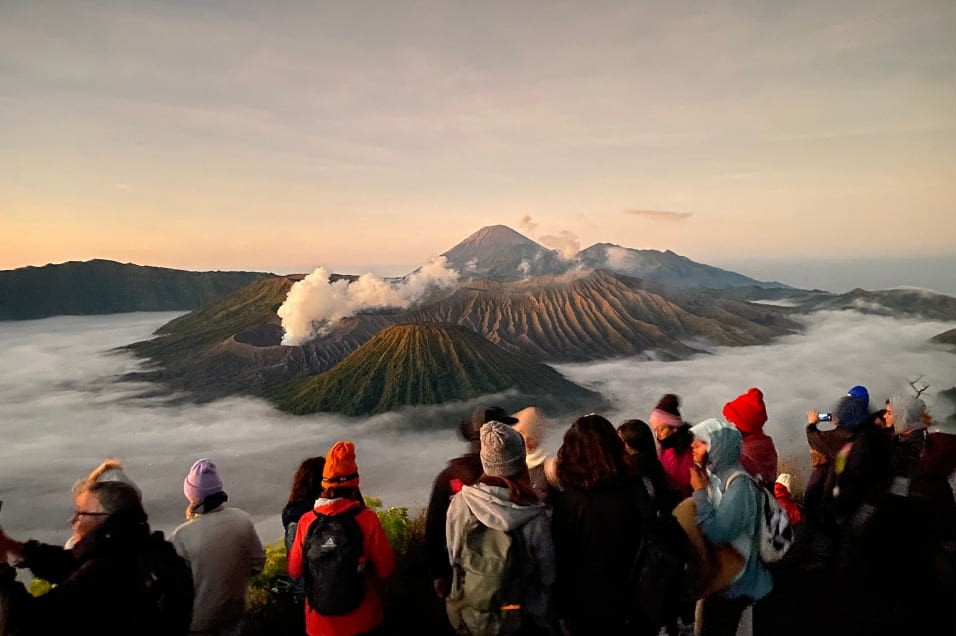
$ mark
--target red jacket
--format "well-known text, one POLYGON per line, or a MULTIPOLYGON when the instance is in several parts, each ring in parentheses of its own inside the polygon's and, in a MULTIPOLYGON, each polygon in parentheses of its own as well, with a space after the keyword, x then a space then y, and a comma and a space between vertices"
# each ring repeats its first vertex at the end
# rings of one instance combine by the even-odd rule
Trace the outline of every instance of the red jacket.
POLYGON ((778 455, 774 443, 770 437, 761 432, 744 435, 741 450, 740 461, 743 467, 755 478, 760 477, 764 485, 768 486, 774 483, 778 475, 777 471, 778 455))
MULTIPOLYGON (((315 612, 306 601, 306 633, 310 636, 352 636, 369 631, 382 623, 384 619, 384 611, 380 589, 381 581, 391 575, 395 568, 395 556, 377 516, 372 510, 362 509, 355 518, 362 532, 364 554, 371 575, 367 577, 365 598, 360 606, 351 613, 338 616, 325 616, 315 612)), ((316 513, 335 516, 360 505, 357 501, 339 498, 330 500, 319 499, 314 510, 303 514, 298 523, 296 533, 288 558, 288 575, 294 579, 303 576, 304 568, 302 551, 304 540, 310 527, 316 518, 316 513)))
POLYGON ((792 527, 802 522, 803 516, 802 510, 793 498, 788 488, 779 482, 774 482, 774 496, 786 513, 792 527))

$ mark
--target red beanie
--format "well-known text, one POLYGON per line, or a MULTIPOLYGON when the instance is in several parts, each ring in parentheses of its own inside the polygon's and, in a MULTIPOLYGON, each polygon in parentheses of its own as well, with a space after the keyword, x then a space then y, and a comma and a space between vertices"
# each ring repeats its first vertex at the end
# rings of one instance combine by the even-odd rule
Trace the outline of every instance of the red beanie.
POLYGON ((736 427, 741 433, 748 434, 760 432, 768 418, 762 392, 756 388, 751 388, 744 394, 739 396, 725 405, 722 412, 725 419, 736 427))

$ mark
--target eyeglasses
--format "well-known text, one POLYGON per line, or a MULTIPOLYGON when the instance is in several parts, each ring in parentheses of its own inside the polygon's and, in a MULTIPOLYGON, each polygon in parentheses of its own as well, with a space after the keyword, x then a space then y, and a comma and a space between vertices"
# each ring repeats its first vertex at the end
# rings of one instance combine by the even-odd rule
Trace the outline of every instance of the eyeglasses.
POLYGON ((75 510, 73 512, 73 517, 90 516, 96 517, 99 516, 110 516, 111 513, 105 512, 91 512, 75 510))

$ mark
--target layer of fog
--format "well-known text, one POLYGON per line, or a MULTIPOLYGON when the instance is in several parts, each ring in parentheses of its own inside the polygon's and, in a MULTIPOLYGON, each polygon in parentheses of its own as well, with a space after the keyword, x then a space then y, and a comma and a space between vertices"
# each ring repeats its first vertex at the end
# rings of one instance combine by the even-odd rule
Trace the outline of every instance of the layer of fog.
MULTIPOLYGON (((117 376, 138 367, 139 361, 113 348, 144 338, 176 314, 128 314, 96 317, 66 317, 0 324, 0 498, 5 501, 0 522, 13 537, 62 541, 67 537, 71 485, 107 455, 119 456, 142 489, 154 528, 169 531, 183 519, 182 477, 196 458, 208 456, 219 466, 231 502, 254 515, 264 540, 277 540, 281 530, 277 515, 286 501, 292 474, 302 457, 323 453, 339 438, 356 441, 363 490, 390 505, 424 506, 433 479, 447 459, 463 451, 456 426, 473 405, 455 404, 357 420, 325 415, 294 417, 280 413, 259 399, 235 398, 202 405, 169 405, 155 398, 136 397, 142 387, 116 381, 117 376), (448 431, 409 432, 425 416, 447 421, 448 431)), ((931 387, 926 396, 935 415, 947 415, 953 408, 932 403, 937 390, 956 385, 954 354, 924 341, 955 324, 896 320, 847 312, 826 312, 807 318, 807 331, 766 346, 716 349, 712 355, 678 363, 626 360, 585 365, 563 365, 559 369, 573 380, 597 388, 614 400, 615 408, 606 414, 615 424, 628 417, 645 418, 662 392, 681 394, 685 416, 690 422, 718 415, 724 403, 753 385, 765 390, 770 418, 767 428, 784 454, 808 464, 803 430, 804 414, 808 408, 828 409, 851 385, 863 383, 877 400, 908 390, 907 380, 922 374, 931 387)), ((554 420, 546 447, 555 450, 572 414, 554 420)), ((508 400, 508 396, 491 396, 484 403, 508 400)))
POLYGON ((672 362, 622 360, 583 365, 563 365, 556 367, 574 381, 600 391, 617 407, 608 416, 615 423, 628 418, 646 419, 659 397, 669 391, 682 397, 681 411, 686 421, 697 422, 710 417, 720 418, 723 405, 752 386, 762 389, 769 416, 764 431, 774 439, 780 457, 800 473, 810 471, 804 430, 807 410, 831 411, 848 389, 860 383, 869 389, 872 409, 882 408, 884 400, 897 394, 914 394, 909 382, 923 376, 918 385, 931 385, 922 396, 932 415, 941 419, 953 413, 956 406, 936 394, 956 385, 956 358, 952 349, 927 342, 930 337, 953 327, 953 323, 897 319, 848 311, 822 311, 797 319, 807 327, 804 333, 780 338, 771 345, 747 347, 720 347, 688 361, 672 362))
POLYGON ((877 257, 841 258, 828 255, 828 250, 816 245, 815 252, 804 258, 758 259, 727 259, 706 261, 712 265, 722 267, 764 281, 776 281, 801 289, 820 289, 836 293, 842 293, 858 288, 877 290, 896 288, 920 288, 956 297, 956 252, 905 257, 877 257))

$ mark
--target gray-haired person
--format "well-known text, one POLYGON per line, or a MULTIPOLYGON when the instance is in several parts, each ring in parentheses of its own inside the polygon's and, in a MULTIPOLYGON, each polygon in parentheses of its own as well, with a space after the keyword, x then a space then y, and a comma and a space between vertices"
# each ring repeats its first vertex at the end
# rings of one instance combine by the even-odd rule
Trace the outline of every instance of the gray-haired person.
POLYGON ((5 563, 0 566, 0 606, 5 608, 7 633, 134 634, 186 634, 191 616, 193 589, 188 567, 161 533, 151 531, 137 490, 125 482, 107 481, 84 484, 75 494, 73 515, 69 518, 76 543, 69 549, 32 540, 22 543, 12 539, 0 529, 0 561, 16 563, 17 567, 30 569, 33 575, 56 584, 51 591, 41 597, 32 597, 16 579, 14 569, 5 563))

